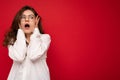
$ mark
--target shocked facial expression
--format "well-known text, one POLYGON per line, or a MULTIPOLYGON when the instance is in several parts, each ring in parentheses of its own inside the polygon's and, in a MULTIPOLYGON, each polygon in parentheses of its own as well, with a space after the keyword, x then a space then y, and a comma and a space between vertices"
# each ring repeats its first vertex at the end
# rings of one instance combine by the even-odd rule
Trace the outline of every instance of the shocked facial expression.
POLYGON ((20 22, 20 26, 19 27, 23 30, 25 34, 31 34, 33 32, 36 25, 35 26, 36 22, 36 18, 34 14, 31 10, 25 10, 22 15, 21 18, 20 22))

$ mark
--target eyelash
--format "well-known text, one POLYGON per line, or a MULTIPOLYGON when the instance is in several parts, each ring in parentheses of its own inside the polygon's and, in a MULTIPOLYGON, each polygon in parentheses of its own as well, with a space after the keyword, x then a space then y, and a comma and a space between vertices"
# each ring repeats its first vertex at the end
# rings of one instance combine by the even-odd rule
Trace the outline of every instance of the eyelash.
MULTIPOLYGON (((28 16, 29 19, 34 19, 34 16, 28 16)), ((26 19, 26 16, 21 16, 21 19, 26 19)))

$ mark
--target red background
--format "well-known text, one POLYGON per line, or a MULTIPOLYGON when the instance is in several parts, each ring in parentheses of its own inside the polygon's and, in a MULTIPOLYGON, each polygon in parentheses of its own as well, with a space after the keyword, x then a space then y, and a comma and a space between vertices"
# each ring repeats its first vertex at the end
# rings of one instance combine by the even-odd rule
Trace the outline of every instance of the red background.
POLYGON ((48 56, 47 61, 50 71, 51 76, 51 80, 120 80, 120 1, 118 0, 10 0, 12 1, 2 0, 4 1, 0 1, 0 53, 0 80, 6 80, 12 64, 12 60, 8 57, 8 53, 7 48, 3 47, 2 45, 2 41, 4 37, 4 33, 8 30, 13 19, 16 13, 21 7, 25 5, 32 5, 41 16, 42 17, 42 21, 45 32, 51 35, 52 42, 48 52, 48 56))

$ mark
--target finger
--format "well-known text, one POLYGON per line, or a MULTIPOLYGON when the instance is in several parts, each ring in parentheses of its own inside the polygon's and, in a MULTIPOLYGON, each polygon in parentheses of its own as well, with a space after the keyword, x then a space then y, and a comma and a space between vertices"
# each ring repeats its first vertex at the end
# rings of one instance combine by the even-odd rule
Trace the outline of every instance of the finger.
POLYGON ((37 14, 36 21, 36 27, 38 27, 38 23, 39 23, 40 18, 37 14))
POLYGON ((36 18, 37 25, 38 23, 40 18, 39 17, 38 15, 36 18))
POLYGON ((20 29, 21 29, 21 25, 19 24, 18 24, 20 29))

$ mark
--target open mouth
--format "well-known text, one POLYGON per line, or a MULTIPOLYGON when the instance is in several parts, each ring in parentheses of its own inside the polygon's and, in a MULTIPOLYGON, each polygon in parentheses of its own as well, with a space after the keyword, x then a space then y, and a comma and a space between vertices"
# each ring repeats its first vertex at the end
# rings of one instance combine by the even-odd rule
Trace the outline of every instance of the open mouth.
POLYGON ((29 28, 31 26, 29 24, 25 24, 25 28, 29 28))

